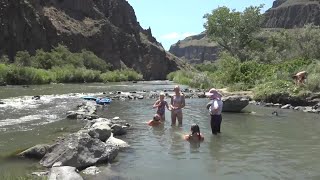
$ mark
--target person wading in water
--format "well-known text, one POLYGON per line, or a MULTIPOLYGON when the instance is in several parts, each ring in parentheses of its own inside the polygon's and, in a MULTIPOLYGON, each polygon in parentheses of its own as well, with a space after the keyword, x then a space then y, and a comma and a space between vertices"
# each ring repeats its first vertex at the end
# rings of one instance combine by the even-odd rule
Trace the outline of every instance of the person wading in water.
POLYGON ((222 99, 221 101, 222 96, 216 89, 212 88, 206 95, 210 96, 210 100, 212 100, 206 106, 210 113, 211 117, 211 124, 212 134, 217 135, 217 133, 221 133, 221 127, 222 117, 221 113, 222 113, 223 104, 222 99))
POLYGON ((174 94, 171 98, 170 110, 171 108, 171 114, 172 126, 176 125, 176 119, 178 119, 179 125, 180 127, 182 124, 183 115, 182 112, 182 108, 186 107, 185 106, 185 98, 183 94, 181 94, 179 86, 175 86, 174 88, 175 96, 174 94))

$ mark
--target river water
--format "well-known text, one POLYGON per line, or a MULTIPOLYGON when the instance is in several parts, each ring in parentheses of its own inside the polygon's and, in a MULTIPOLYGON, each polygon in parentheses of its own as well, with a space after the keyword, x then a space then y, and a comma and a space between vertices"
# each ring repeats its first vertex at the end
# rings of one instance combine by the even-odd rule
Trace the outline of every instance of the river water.
MULTIPOLYGON (((205 109, 206 99, 187 99, 184 111, 183 127, 170 127, 170 113, 167 112, 165 125, 155 128, 147 126, 146 122, 151 118, 155 112, 151 107, 155 100, 113 101, 110 106, 98 109, 98 114, 109 119, 117 116, 128 121, 132 126, 127 135, 121 138, 127 141, 132 146, 128 150, 119 154, 115 162, 110 165, 100 167, 101 173, 94 177, 86 176, 86 179, 97 180, 112 176, 116 179, 202 179, 206 180, 217 179, 237 179, 241 180, 252 179, 320 179, 320 120, 319 115, 296 112, 289 110, 277 110, 280 116, 273 116, 272 112, 276 109, 253 106, 247 106, 246 111, 251 113, 223 113, 222 133, 218 136, 211 136, 210 130, 208 111, 205 109), (188 133, 192 123, 199 124, 201 131, 205 137, 205 141, 199 144, 191 144, 183 140, 182 136, 188 133)), ((0 174, 8 174, 14 177, 40 169, 38 162, 27 160, 8 159, 7 157, 17 151, 41 143, 51 143, 59 136, 79 130, 86 123, 79 121, 65 119, 65 111, 75 109, 76 105, 82 102, 80 96, 97 94, 102 96, 102 92, 116 91, 151 90, 159 90, 173 88, 174 85, 169 82, 155 82, 100 84, 58 84, 26 87, 16 86, 0 87, 0 101, 4 102, 0 107, 0 174), (33 95, 42 95, 40 100, 31 100, 33 95)))

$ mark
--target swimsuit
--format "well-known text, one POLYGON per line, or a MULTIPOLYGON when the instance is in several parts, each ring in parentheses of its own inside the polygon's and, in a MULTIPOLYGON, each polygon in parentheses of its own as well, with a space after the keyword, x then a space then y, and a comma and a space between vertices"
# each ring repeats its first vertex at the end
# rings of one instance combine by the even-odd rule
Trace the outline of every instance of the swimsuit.
POLYGON ((160 114, 158 115, 163 116, 165 113, 165 107, 168 105, 166 101, 160 101, 160 106, 158 107, 157 114, 160 114))

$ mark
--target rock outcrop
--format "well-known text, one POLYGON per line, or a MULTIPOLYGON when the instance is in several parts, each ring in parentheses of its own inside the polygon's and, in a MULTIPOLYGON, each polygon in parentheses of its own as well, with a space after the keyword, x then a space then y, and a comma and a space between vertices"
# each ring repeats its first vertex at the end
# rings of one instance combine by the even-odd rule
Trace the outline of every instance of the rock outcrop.
POLYGON ((214 61, 218 58, 218 54, 220 50, 220 49, 216 43, 212 42, 211 43, 207 37, 206 36, 204 31, 203 33, 185 38, 184 40, 179 41, 171 46, 169 52, 180 58, 184 59, 188 62, 191 63, 202 63, 205 61, 214 61))
POLYGON ((308 24, 320 25, 320 7, 319 0, 276 0, 273 4, 272 8, 265 12, 266 18, 264 24, 265 28, 288 28, 303 27, 308 24))
POLYGON ((222 111, 225 112, 241 112, 248 104, 249 106, 249 99, 248 97, 238 96, 227 96, 222 98, 223 103, 223 107, 222 111))
POLYGON ((142 74, 146 80, 159 79, 164 79, 168 73, 177 70, 185 63, 165 51, 160 43, 152 36, 151 29, 144 30, 140 25, 136 18, 134 10, 126 0, 13 0, 0 0, 0 56, 6 54, 12 60, 17 51, 26 50, 33 54, 38 49, 50 50, 51 48, 59 44, 66 45, 73 52, 78 52, 84 49, 92 51, 99 57, 112 64, 114 68, 128 67, 134 69, 142 74))
POLYGON ((98 163, 103 163, 112 161, 117 155, 119 149, 115 146, 110 145, 105 143, 98 139, 93 138, 86 132, 79 131, 79 132, 70 135, 56 143, 56 145, 41 159, 40 164, 46 167, 52 167, 53 164, 60 162, 62 166, 70 166, 75 167, 79 169, 85 168, 98 163))
POLYGON ((60 167, 55 167, 51 168, 51 169, 48 180, 49 179, 50 180, 83 180, 83 179, 77 172, 75 167, 66 166, 62 166, 60 167))

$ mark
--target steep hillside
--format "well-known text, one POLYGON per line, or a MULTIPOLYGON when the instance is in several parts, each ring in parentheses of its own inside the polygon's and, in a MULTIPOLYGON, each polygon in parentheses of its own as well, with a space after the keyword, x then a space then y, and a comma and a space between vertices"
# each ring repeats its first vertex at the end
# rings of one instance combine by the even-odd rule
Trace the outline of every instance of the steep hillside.
POLYGON ((32 53, 41 48, 45 50, 49 50, 60 43, 67 46, 71 51, 76 52, 85 49, 92 51, 98 56, 110 63, 116 68, 126 66, 134 69, 143 74, 145 79, 164 79, 169 72, 177 70, 183 63, 177 58, 167 53, 151 34, 151 29, 143 30, 137 20, 133 9, 126 0, 13 0, 0 0, 0 55, 7 54, 12 59, 17 51, 26 50, 32 53))
MULTIPOLYGON (((265 20, 262 25, 266 28, 289 28, 302 27, 308 24, 312 23, 315 25, 320 25, 320 0, 275 0, 273 4, 272 8, 266 11, 265 16, 265 20)), ((216 60, 219 51, 219 47, 213 42, 209 42, 207 38, 203 32, 201 34, 193 36, 188 37, 183 40, 179 41, 171 46, 170 51, 173 54, 184 59, 188 62, 193 63, 200 63, 205 60, 212 61, 216 60)), ((268 29, 265 30, 268 31, 268 29)))
POLYGON ((320 25, 320 0, 276 0, 273 4, 272 8, 268 10, 265 14, 266 15, 266 19, 263 25, 268 28, 289 28, 302 27, 307 24, 311 23, 315 25, 320 25))
POLYGON ((217 59, 218 51, 219 53, 219 48, 217 44, 209 41, 204 32, 200 34, 188 37, 183 40, 179 41, 171 46, 169 52, 170 52, 176 56, 185 59, 187 62, 192 63, 201 63, 205 61, 213 61, 217 59))

